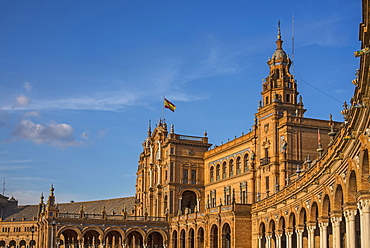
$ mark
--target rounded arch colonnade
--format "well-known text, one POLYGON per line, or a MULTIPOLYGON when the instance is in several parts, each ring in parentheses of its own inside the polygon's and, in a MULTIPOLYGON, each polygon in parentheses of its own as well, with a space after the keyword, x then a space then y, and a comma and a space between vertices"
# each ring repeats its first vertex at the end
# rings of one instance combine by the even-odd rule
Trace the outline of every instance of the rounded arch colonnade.
POLYGON ((181 228, 178 230, 173 230, 171 234, 171 247, 174 248, 232 248, 232 233, 231 228, 229 223, 223 223, 220 228, 216 223, 211 225, 208 232, 204 225, 197 228, 192 227, 187 229, 185 228, 181 228))
POLYGON ((159 229, 150 229, 145 232, 145 231, 139 228, 133 228, 125 231, 120 228, 109 228, 104 231, 96 227, 92 227, 86 228, 81 231, 80 229, 70 226, 66 226, 59 230, 56 236, 56 246, 60 248, 88 248, 92 247, 97 248, 136 248, 140 247, 145 248, 163 248, 168 247, 167 240, 167 234, 163 231, 159 229))
MULTIPOLYGON (((363 248, 370 247, 370 194, 368 184, 357 175, 355 170, 351 170, 335 177, 335 181, 330 185, 326 184, 318 187, 315 192, 309 193, 292 203, 287 207, 259 216, 257 221, 258 225, 258 248, 352 248, 350 247, 363 248), (368 190, 360 190, 366 188, 368 190)), ((369 166, 368 161, 364 159, 365 164, 361 170, 368 170, 369 166)), ((361 175, 363 171, 357 173, 361 175)))

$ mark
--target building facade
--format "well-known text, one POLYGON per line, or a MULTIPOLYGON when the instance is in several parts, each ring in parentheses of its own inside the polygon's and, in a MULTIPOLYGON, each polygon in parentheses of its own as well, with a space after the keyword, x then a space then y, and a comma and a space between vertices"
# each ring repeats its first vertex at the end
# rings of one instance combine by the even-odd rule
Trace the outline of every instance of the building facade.
MULTIPOLYGON (((168 127, 165 120, 160 120, 153 130, 149 124, 147 137, 143 143, 143 150, 139 157, 136 184, 136 193, 134 197, 85 202, 56 203, 53 185, 46 200, 41 196, 39 205, 18 206, 16 199, 0 195, 0 247, 61 247, 80 248, 85 247, 220 248, 331 248, 370 247, 370 169, 369 160, 370 138, 370 54, 362 54, 357 75, 352 82, 356 88, 349 105, 344 104, 342 112, 344 119, 342 123, 334 122, 330 116, 325 120, 306 118, 303 98, 299 94, 295 78, 290 72, 291 61, 283 48, 283 43, 279 27, 276 43, 276 49, 268 60, 269 73, 262 83, 261 99, 251 131, 220 146, 212 146, 208 141, 207 132, 200 137, 177 134, 173 125, 168 127)), ((361 49, 370 48, 370 0, 363 0, 363 20, 360 26, 361 49)))

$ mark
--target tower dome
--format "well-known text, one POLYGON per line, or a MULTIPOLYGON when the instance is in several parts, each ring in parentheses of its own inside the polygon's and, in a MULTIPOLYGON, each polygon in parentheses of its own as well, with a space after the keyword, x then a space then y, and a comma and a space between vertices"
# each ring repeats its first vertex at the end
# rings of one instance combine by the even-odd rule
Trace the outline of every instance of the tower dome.
POLYGON ((282 44, 283 42, 281 38, 280 24, 280 20, 278 23, 278 34, 276 44, 277 47, 274 53, 273 53, 270 61, 271 61, 270 65, 281 64, 285 64, 283 65, 290 64, 290 59, 289 59, 287 54, 286 53, 282 48, 282 44))

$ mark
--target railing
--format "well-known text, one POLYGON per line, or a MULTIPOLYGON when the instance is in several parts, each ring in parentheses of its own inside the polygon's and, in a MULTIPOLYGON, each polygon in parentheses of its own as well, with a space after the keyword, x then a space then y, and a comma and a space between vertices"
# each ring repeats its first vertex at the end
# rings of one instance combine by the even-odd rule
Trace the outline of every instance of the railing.
POLYGON ((185 135, 181 135, 180 134, 179 139, 186 140, 198 141, 202 141, 204 139, 201 137, 189 136, 185 135))
POLYGON ((270 163, 270 158, 269 157, 265 157, 260 159, 260 164, 261 166, 266 165, 270 163))
POLYGON ((112 220, 133 221, 147 221, 160 222, 167 221, 165 217, 145 216, 138 216, 112 215, 92 214, 86 214, 66 213, 59 213, 59 218, 74 219, 82 218, 87 219, 101 219, 112 220))

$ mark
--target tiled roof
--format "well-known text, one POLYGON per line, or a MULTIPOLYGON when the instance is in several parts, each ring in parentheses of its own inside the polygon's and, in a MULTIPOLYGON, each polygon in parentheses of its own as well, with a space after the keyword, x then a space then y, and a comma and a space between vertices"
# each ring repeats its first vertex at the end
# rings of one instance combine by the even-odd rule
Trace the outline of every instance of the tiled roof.
MULTIPOLYGON (((62 203, 57 205, 60 213, 74 213, 79 214, 82 205, 85 214, 101 214, 104 208, 107 215, 121 215, 123 209, 126 209, 127 213, 131 215, 131 212, 134 208, 134 197, 127 197, 123 198, 119 198, 103 200, 91 201, 80 202, 62 203)), ((28 221, 33 220, 34 216, 36 218, 38 214, 38 205, 28 205, 18 206, 14 204, 9 204, 2 207, 2 217, 4 222, 9 221, 21 221, 23 220, 28 221)))
POLYGON ((127 212, 129 215, 134 208, 134 197, 128 197, 124 198, 119 198, 103 200, 92 201, 80 202, 66 203, 58 204, 58 208, 60 213, 79 213, 82 205, 85 213, 86 214, 101 214, 103 207, 108 215, 117 214, 122 214, 122 211, 125 207, 127 212))
POLYGON ((2 208, 2 215, 3 221, 21 221, 23 220, 28 221, 32 220, 37 217, 38 213, 38 205, 28 205, 18 206, 14 204, 8 204, 2 208))

